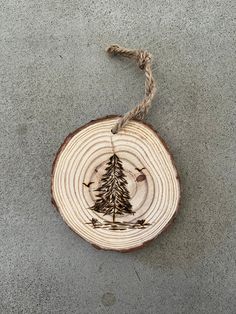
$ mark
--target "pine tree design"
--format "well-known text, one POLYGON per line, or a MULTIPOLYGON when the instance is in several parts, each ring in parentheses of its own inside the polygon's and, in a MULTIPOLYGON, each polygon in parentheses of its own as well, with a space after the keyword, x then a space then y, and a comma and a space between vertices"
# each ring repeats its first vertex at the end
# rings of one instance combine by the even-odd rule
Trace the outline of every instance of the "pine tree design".
POLYGON ((105 170, 106 171, 103 175, 101 179, 101 186, 95 191, 99 192, 96 200, 94 206, 90 207, 90 209, 103 214, 104 215, 111 215, 114 223, 116 215, 133 214, 132 207, 130 203, 130 195, 127 186, 128 182, 125 178, 124 169, 121 161, 117 155, 114 154, 110 157, 105 170))

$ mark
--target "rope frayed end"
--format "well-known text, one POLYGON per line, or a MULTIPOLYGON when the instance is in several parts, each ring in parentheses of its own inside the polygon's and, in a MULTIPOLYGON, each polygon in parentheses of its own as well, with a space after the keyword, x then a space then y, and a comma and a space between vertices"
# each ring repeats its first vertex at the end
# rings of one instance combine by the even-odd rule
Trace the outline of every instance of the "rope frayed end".
POLYGON ((110 45, 110 46, 106 48, 106 52, 110 55, 114 55, 118 53, 116 52, 119 51, 120 47, 120 46, 116 44, 114 44, 110 45))
POLYGON ((107 53, 110 55, 120 55, 128 58, 135 59, 140 69, 144 70, 147 64, 151 62, 151 55, 149 52, 142 50, 138 50, 128 49, 120 46, 116 44, 113 44, 106 48, 107 53))

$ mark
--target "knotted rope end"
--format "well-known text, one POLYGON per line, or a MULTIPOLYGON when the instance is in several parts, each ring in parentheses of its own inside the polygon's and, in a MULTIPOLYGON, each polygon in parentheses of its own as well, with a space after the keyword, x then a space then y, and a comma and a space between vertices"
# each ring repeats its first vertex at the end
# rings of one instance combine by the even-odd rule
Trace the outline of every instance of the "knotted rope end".
POLYGON ((113 55, 118 54, 116 53, 120 50, 120 46, 116 44, 113 44, 109 46, 105 49, 106 51, 109 55, 113 55))

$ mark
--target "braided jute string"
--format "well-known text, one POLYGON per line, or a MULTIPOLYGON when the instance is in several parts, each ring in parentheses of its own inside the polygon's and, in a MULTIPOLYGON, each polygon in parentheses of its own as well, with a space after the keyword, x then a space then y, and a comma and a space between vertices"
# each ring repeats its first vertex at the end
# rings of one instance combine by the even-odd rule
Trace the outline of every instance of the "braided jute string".
POLYGON ((134 108, 119 119, 115 126, 111 130, 113 134, 117 134, 131 119, 135 118, 140 120, 144 119, 150 108, 152 100, 156 92, 155 80, 154 80, 151 67, 151 55, 147 51, 139 50, 134 50, 125 48, 115 44, 110 46, 105 50, 111 55, 120 55, 132 59, 136 60, 137 64, 138 64, 139 68, 145 72, 145 95, 142 101, 134 108))

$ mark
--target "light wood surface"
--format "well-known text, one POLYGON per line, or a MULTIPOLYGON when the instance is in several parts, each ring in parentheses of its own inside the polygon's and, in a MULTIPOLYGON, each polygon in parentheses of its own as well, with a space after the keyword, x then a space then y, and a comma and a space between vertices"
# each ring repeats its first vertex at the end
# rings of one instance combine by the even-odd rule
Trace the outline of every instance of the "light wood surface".
POLYGON ((113 116, 92 121, 68 136, 58 152, 53 165, 51 186, 53 202, 58 209, 64 220, 77 234, 97 247, 110 250, 127 251, 140 247, 154 238, 164 230, 176 214, 180 197, 180 187, 177 172, 171 156, 164 143, 153 129, 144 122, 132 121, 116 135, 110 131, 119 117, 113 116))

